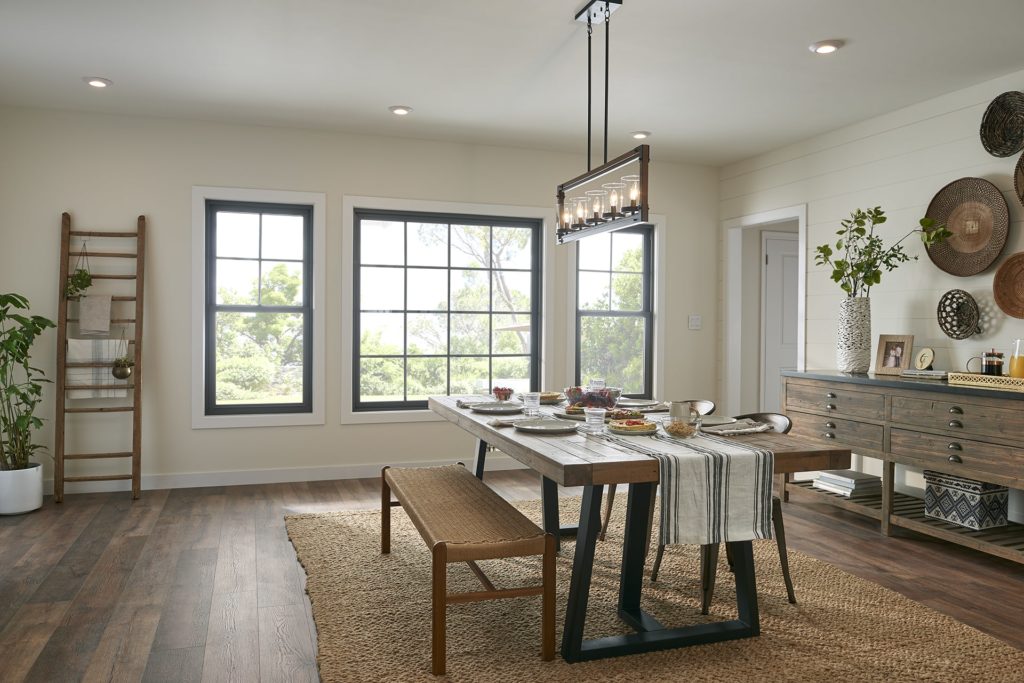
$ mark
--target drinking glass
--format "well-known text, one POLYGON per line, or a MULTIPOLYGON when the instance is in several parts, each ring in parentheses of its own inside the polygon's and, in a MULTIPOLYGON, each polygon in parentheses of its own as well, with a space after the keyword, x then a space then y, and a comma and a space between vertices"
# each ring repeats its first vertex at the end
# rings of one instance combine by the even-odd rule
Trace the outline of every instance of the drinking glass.
POLYGON ((530 416, 537 416, 540 412, 540 392, 527 392, 523 394, 524 410, 525 415, 530 416))
POLYGON ((1010 360, 1009 371, 1010 376, 1016 378, 1024 378, 1024 339, 1016 339, 1013 343, 1011 356, 1010 360))
POLYGON ((589 380, 588 389, 594 391, 605 388, 606 384, 604 378, 592 378, 589 380))
POLYGON ((598 408, 584 407, 585 421, 585 428, 588 433, 599 433, 603 431, 606 409, 602 408, 598 408))

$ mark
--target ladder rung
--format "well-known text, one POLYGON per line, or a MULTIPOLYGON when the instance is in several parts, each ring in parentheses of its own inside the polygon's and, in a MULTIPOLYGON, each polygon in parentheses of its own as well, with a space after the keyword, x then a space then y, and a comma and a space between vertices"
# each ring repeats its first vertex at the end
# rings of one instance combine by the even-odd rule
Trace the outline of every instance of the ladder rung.
POLYGON ((113 458, 118 458, 131 457, 135 454, 131 452, 112 452, 108 453, 93 453, 71 454, 65 454, 63 459, 79 460, 90 459, 113 458))
POLYGON ((119 412, 134 412, 134 406, 113 406, 111 407, 77 408, 65 408, 64 413, 96 413, 119 412))
POLYGON ((84 476, 65 476, 63 480, 66 482, 106 481, 117 480, 131 480, 133 475, 129 474, 123 475, 106 475, 84 476))
MULTIPOLYGON (((137 298, 134 296, 123 296, 120 295, 116 296, 112 296, 111 299, 112 302, 134 302, 137 298)), ((74 296, 72 297, 68 297, 68 301, 80 301, 81 296, 74 296)))
POLYGON ((65 385, 65 391, 90 390, 124 389, 133 389, 135 385, 125 384, 101 383, 103 384, 85 384, 65 385))
MULTIPOLYGON (((116 318, 109 321, 113 324, 131 324, 137 321, 133 318, 116 318)), ((68 318, 66 322, 73 322, 75 323, 80 322, 80 318, 68 318)))
POLYGON ((96 231, 77 231, 73 230, 68 233, 72 236, 101 237, 138 237, 138 232, 118 232, 96 231))
POLYGON ((123 280, 127 280, 136 279, 137 276, 134 274, 120 275, 110 274, 96 274, 91 274, 92 279, 106 279, 123 280))
POLYGON ((66 362, 66 368, 89 368, 108 367, 112 367, 114 361, 107 361, 103 362, 66 362))
POLYGON ((79 257, 85 255, 90 257, 113 258, 137 258, 137 254, 133 253, 113 252, 69 252, 69 256, 79 257))

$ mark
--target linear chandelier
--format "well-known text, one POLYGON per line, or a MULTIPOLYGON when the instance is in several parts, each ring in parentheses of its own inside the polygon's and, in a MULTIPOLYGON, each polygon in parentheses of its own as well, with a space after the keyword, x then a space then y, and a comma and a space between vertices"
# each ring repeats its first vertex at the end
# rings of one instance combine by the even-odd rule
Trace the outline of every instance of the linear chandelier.
POLYGON ((621 6, 623 0, 591 0, 575 15, 575 20, 587 25, 588 75, 587 153, 587 172, 557 186, 557 241, 561 244, 577 240, 584 237, 647 223, 649 214, 648 187, 649 145, 643 144, 612 160, 608 161, 608 123, 610 20, 611 14, 621 6), (594 24, 605 24, 604 144, 603 164, 593 169, 591 162, 592 80, 591 40, 594 24))

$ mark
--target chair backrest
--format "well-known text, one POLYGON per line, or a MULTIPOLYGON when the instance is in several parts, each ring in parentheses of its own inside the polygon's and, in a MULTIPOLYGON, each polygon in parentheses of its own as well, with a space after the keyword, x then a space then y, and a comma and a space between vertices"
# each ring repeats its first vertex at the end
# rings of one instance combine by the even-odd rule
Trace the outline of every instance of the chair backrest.
POLYGON ((750 413, 748 414, 734 416, 738 419, 748 418, 755 421, 763 423, 771 424, 775 432, 784 433, 788 433, 792 427, 792 423, 789 417, 783 414, 775 413, 750 413))
POLYGON ((689 399, 691 400, 681 401, 685 403, 690 402, 701 416, 713 414, 716 408, 716 405, 713 401, 704 399, 689 399))

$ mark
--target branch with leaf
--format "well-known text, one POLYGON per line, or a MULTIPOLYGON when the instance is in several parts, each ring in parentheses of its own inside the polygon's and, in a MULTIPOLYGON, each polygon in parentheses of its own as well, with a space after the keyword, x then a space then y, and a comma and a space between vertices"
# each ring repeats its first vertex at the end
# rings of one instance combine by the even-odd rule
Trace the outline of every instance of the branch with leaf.
POLYGON ((916 232, 926 247, 938 244, 953 235, 944 225, 936 226, 932 219, 922 218, 919 222, 920 228, 913 229, 888 248, 884 247, 883 239, 876 234, 876 227, 886 222, 887 218, 880 207, 865 209, 856 209, 848 219, 841 221, 842 228, 835 233, 840 237, 835 243, 817 246, 815 261, 817 265, 828 265, 832 270, 831 279, 839 284, 849 297, 869 296, 871 287, 880 283, 883 269, 887 272, 894 270, 901 264, 919 257, 906 255, 902 242, 916 232))

